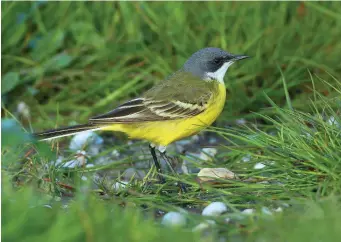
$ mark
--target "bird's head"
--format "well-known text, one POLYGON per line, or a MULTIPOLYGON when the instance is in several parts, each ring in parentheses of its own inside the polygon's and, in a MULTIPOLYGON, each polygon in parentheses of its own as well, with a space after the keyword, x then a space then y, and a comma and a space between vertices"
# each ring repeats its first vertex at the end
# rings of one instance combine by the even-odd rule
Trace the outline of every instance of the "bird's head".
POLYGON ((242 59, 248 58, 250 56, 242 55, 235 55, 227 52, 221 49, 212 47, 208 47, 200 50, 194 53, 184 64, 183 69, 185 72, 189 72, 196 76, 198 76, 202 79, 207 80, 216 80, 222 83, 225 74, 229 67, 235 62, 242 59))

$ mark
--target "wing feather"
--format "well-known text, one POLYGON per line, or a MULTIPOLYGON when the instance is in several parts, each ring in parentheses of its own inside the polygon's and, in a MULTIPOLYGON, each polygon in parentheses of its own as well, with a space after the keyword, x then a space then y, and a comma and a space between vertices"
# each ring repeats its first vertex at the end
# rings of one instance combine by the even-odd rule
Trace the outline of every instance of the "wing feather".
POLYGON ((180 119, 188 118, 199 114, 207 108, 207 103, 212 97, 214 92, 211 84, 204 81, 192 78, 194 76, 186 77, 191 79, 187 79, 185 85, 181 78, 185 78, 187 74, 185 76, 181 75, 174 75, 169 79, 155 86, 151 89, 143 96, 129 101, 122 104, 110 112, 89 119, 91 124, 129 123, 149 121, 156 121, 180 119), (175 86, 179 87, 175 90, 173 90, 175 86))

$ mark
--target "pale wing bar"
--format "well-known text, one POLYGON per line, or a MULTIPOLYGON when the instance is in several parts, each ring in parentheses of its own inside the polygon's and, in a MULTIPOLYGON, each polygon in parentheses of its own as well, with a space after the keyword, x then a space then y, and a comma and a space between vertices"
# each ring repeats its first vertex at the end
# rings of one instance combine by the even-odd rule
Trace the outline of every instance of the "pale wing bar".
POLYGON ((119 106, 112 111, 92 118, 88 121, 93 124, 123 123, 130 123, 146 121, 153 121, 170 120, 186 118, 197 115, 206 109, 206 104, 195 104, 178 101, 155 100, 143 98, 138 98, 127 102, 119 106))

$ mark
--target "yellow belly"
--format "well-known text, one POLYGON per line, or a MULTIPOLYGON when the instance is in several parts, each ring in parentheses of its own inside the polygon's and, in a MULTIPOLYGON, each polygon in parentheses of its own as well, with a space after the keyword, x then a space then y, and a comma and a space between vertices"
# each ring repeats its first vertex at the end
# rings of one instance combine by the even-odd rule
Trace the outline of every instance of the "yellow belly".
POLYGON ((126 133, 130 138, 137 139, 141 139, 146 140, 156 145, 160 145, 165 146, 173 142, 193 135, 199 132, 203 129, 212 124, 220 114, 223 109, 225 103, 226 95, 225 84, 219 84, 219 92, 210 100, 208 104, 208 108, 203 112, 193 117, 187 119, 183 119, 166 121, 161 121, 145 122, 129 124, 115 124, 104 127, 102 130, 118 131, 126 133))

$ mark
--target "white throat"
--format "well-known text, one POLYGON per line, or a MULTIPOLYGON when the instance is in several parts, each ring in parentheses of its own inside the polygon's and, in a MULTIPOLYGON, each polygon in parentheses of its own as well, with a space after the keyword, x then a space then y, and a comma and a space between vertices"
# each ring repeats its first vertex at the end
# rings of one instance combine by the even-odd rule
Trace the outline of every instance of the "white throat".
POLYGON ((231 61, 223 64, 217 71, 213 72, 207 72, 206 75, 208 80, 212 80, 213 79, 218 81, 222 83, 224 83, 224 78, 225 74, 228 69, 234 62, 235 61, 231 61))

